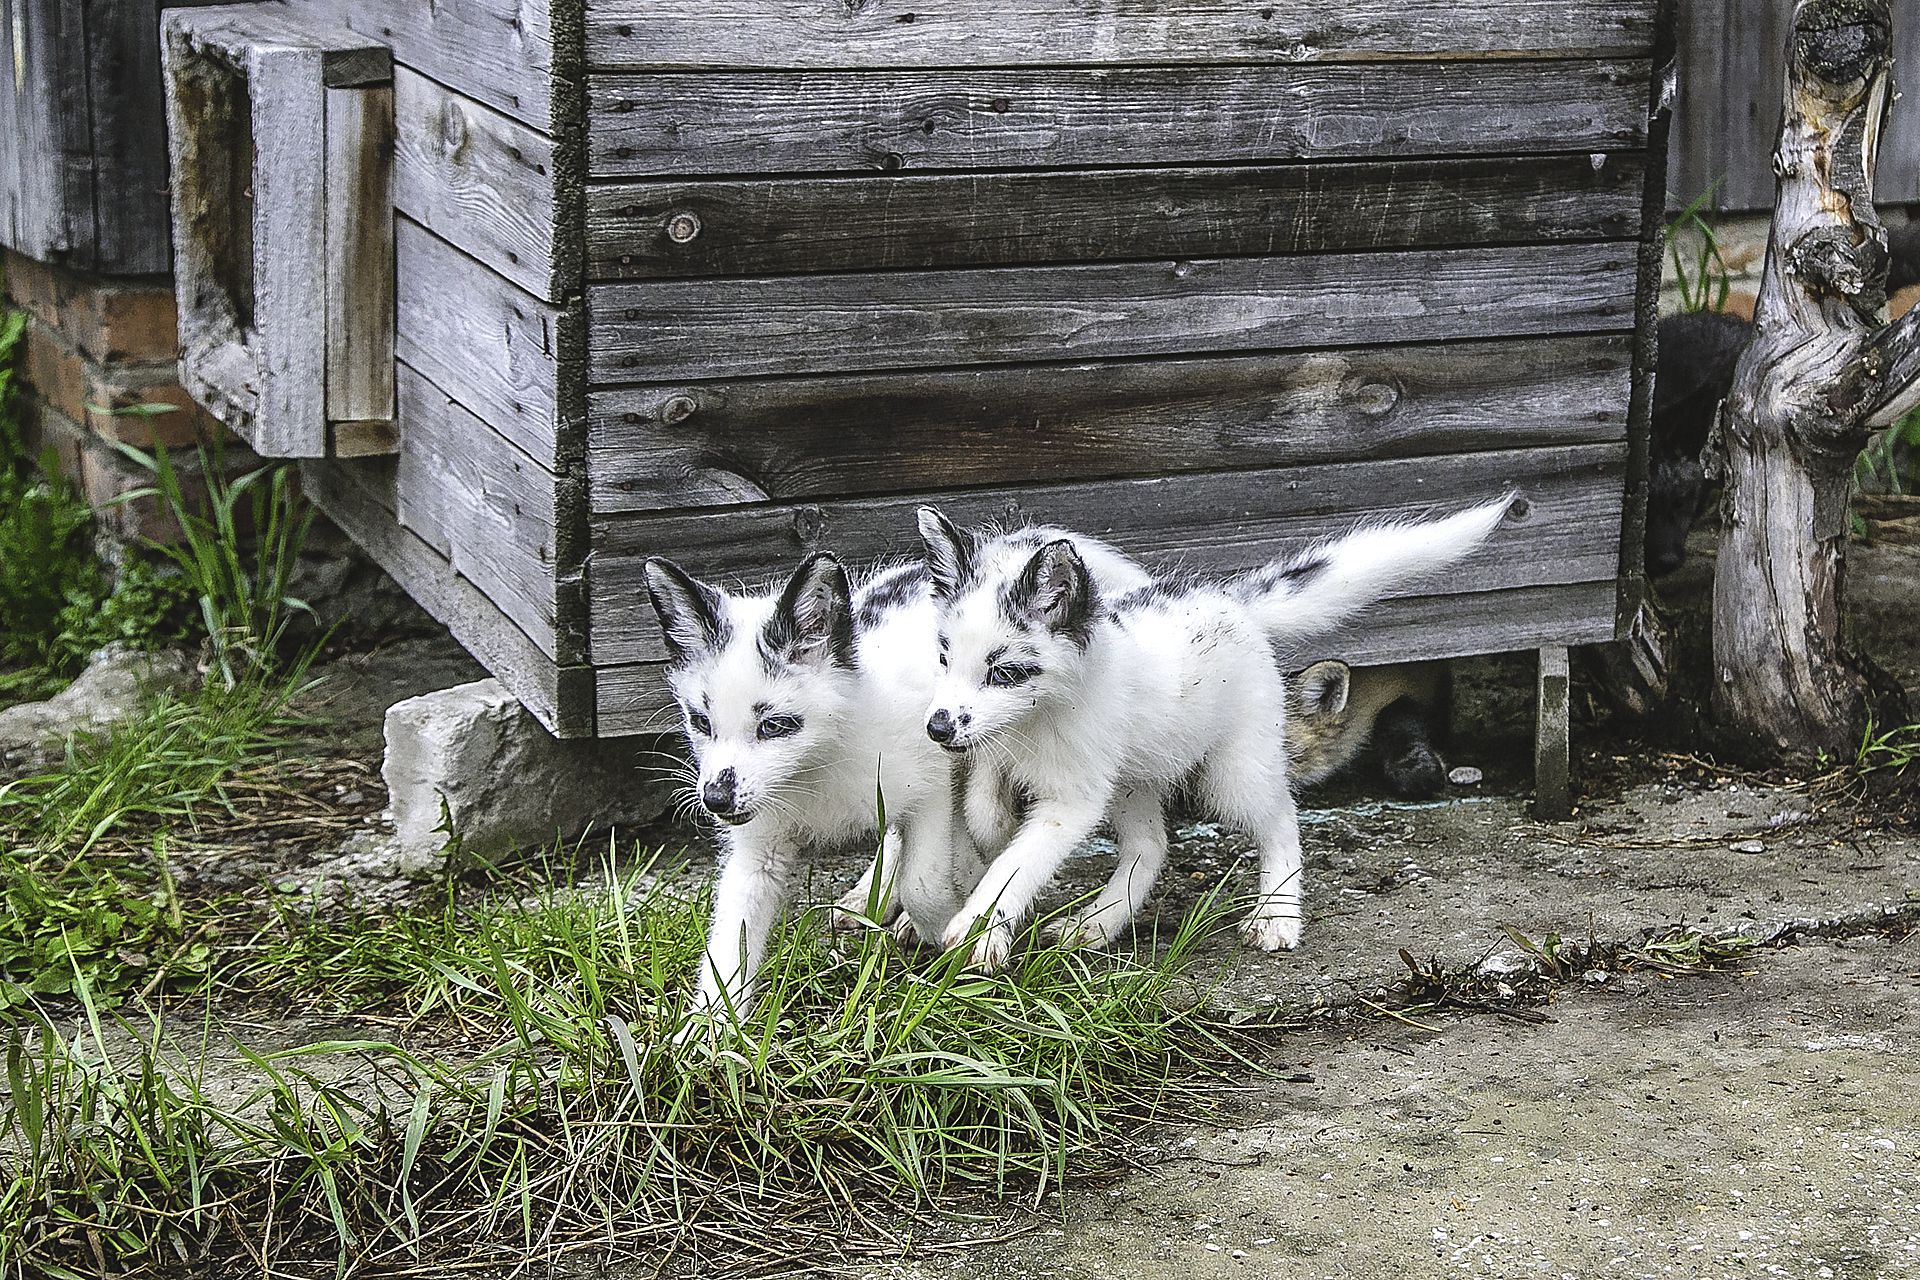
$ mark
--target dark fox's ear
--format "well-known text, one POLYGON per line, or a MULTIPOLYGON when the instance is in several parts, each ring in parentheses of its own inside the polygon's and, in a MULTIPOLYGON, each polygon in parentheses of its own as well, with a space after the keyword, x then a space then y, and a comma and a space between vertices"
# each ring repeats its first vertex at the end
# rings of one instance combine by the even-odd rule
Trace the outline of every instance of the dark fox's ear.
POLYGON ((719 590, 693 577, 670 560, 654 557, 645 562, 644 571, 648 596, 657 615, 673 661, 678 664, 717 648, 723 639, 726 628, 723 611, 723 596, 719 590))
POLYGON ((1326 660, 1310 665, 1291 679, 1292 702, 1296 713, 1312 719, 1332 718, 1345 710, 1349 698, 1351 670, 1346 663, 1336 660, 1326 660))
POLYGON ((1045 624, 1050 630, 1067 636, 1084 645, 1090 635, 1094 598, 1093 584, 1089 570, 1071 542, 1060 538, 1037 551, 1008 589, 1006 600, 1018 611, 1045 624))
POLYGON ((844 567, 829 553, 815 553, 801 564, 784 588, 763 633, 763 645, 769 654, 797 664, 851 666, 853 662, 853 625, 850 584, 844 567))
POLYGON ((917 513, 918 527, 924 545, 932 592, 936 600, 948 600, 956 596, 972 576, 977 546, 973 535, 956 527, 942 512, 932 506, 922 506, 917 513))

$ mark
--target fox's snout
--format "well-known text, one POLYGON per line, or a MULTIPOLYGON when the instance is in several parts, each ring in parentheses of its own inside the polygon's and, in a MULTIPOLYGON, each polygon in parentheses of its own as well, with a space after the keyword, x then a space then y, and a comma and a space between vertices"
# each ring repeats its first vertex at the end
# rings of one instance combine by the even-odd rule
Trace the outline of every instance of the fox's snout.
POLYGON ((703 784, 701 792, 702 805, 712 814, 723 821, 734 824, 746 821, 752 815, 739 807, 738 785, 736 771, 727 767, 703 784))
POLYGON ((963 711, 956 716, 946 708, 938 708, 930 715, 926 727, 928 736, 939 745, 953 749, 961 749, 963 745, 959 740, 963 731, 971 724, 971 716, 963 711))

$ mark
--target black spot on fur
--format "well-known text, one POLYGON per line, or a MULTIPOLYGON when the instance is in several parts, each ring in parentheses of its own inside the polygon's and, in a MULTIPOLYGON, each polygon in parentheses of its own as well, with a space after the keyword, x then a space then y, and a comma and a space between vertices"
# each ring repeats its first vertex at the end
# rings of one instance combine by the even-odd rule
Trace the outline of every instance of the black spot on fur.
POLYGON ((878 576, 864 586, 857 597, 856 616, 857 626, 863 629, 877 625, 887 614, 915 600, 929 586, 929 571, 923 561, 898 566, 878 576))
POLYGON ((1314 549, 1285 560, 1273 562, 1254 570, 1234 582, 1235 593, 1243 598, 1253 599, 1276 592, 1291 592, 1313 581, 1328 569, 1330 561, 1323 550, 1314 549))

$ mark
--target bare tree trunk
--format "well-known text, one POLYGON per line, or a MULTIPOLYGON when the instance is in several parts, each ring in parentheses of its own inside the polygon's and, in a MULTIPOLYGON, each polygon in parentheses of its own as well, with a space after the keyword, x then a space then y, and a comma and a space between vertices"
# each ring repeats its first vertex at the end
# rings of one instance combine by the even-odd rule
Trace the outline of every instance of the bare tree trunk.
POLYGON ((1790 39, 1784 116, 1775 155, 1778 195, 1752 342, 1743 354, 1716 435, 1726 486, 1714 598, 1714 712, 1722 729, 1762 754, 1782 758, 1848 754, 1858 742, 1868 713, 1868 687, 1843 645, 1842 590, 1852 467, 1871 430, 1916 390, 1908 384, 1920 326, 1882 327, 1887 240, 1870 198, 1880 130, 1890 95, 1891 20, 1888 0, 1798 0, 1790 39))

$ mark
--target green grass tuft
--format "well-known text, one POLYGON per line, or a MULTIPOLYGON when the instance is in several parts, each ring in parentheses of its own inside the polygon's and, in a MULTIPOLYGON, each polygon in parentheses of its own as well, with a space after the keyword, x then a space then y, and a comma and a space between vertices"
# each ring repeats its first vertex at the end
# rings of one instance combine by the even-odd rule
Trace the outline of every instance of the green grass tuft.
POLYGON ((92 1000, 77 1034, 43 1015, 16 1028, 8 1051, 14 1101, 0 1116, 0 1146, 28 1153, 0 1201, 0 1252, 46 1274, 84 1266, 104 1246, 110 1271, 249 1249, 289 1276, 466 1256, 476 1249, 535 1256, 576 1248, 763 1252, 811 1232, 824 1239, 938 1194, 968 1188, 1035 1193, 1110 1162, 1114 1137, 1193 1094, 1206 1073, 1194 1061, 1205 1032, 1166 997, 1216 917, 1197 911, 1162 948, 1133 959, 1031 947, 1006 977, 966 973, 963 952, 912 961, 881 931, 837 942, 809 915, 778 938, 755 1019, 736 1037, 683 1039, 685 994, 701 945, 706 905, 639 867, 528 902, 500 883, 474 899, 395 917, 290 915, 228 981, 255 986, 281 1008, 317 1001, 341 1013, 402 1016, 440 1046, 431 1058, 388 1042, 325 1042, 269 1055, 211 1041, 186 1054, 167 1047, 154 1026, 106 1025, 92 1000))

